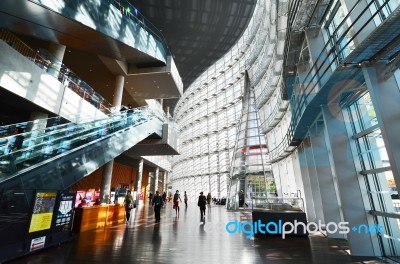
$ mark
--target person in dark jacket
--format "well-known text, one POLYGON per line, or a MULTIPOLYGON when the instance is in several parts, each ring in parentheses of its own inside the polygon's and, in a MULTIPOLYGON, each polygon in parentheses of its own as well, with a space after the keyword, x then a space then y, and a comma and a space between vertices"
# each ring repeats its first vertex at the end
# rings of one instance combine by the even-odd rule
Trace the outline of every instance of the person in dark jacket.
POLYGON ((155 215, 155 222, 158 223, 160 222, 160 210, 161 208, 164 204, 163 198, 160 196, 159 191, 156 191, 152 201, 152 205, 154 209, 155 215))
POLYGON ((200 192, 200 195, 198 199, 198 205, 200 209, 201 218, 200 221, 202 221, 205 215, 206 206, 207 200, 206 201, 206 196, 203 195, 203 192, 200 192))
POLYGON ((188 196, 185 190, 184 192, 184 201, 186 209, 188 205, 187 203, 188 201, 188 196))
POLYGON ((18 150, 22 148, 24 138, 23 135, 20 135, 23 133, 23 129, 18 127, 16 127, 14 131, 14 137, 10 138, 9 152, 13 152, 18 150))
POLYGON ((241 190, 238 195, 239 197, 239 207, 243 207, 244 205, 245 200, 245 196, 243 190, 241 190))
POLYGON ((134 202, 133 197, 130 190, 129 189, 124 199, 124 205, 126 213, 126 224, 128 224, 130 219, 131 213, 131 211, 134 207, 134 202))

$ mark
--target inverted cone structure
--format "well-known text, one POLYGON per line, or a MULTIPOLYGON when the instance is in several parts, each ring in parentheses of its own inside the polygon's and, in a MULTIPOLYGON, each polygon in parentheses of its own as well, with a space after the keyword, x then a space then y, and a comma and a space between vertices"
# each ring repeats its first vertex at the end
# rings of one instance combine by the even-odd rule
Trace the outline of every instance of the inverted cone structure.
POLYGON ((255 102, 255 97, 253 89, 251 87, 246 73, 245 84, 245 92, 242 101, 242 110, 241 117, 238 124, 237 131, 237 137, 231 164, 228 191, 228 201, 227 205, 228 209, 251 208, 252 197, 268 197, 272 191, 275 192, 274 188, 275 184, 268 161, 268 148, 264 137, 260 132, 260 122, 255 102))

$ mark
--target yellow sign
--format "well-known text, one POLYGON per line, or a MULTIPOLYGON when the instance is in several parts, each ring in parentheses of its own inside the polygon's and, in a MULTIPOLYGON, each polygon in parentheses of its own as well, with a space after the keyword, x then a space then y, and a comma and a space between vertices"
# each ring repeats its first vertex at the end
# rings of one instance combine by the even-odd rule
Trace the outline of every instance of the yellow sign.
POLYGON ((55 203, 57 194, 56 192, 39 192, 36 194, 36 198, 29 230, 29 233, 43 230, 50 229, 51 225, 54 208, 55 203))

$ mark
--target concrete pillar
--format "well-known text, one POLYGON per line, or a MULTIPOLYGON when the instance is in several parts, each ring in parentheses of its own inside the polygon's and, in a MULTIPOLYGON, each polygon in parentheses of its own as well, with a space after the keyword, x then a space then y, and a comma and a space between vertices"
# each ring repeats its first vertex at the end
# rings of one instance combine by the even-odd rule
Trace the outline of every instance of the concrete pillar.
POLYGON ((121 107, 122 101, 123 90, 124 82, 125 77, 121 75, 117 75, 115 79, 115 85, 113 101, 113 106, 114 106, 116 111, 119 111, 121 107))
POLYGON ((50 43, 49 47, 49 51, 58 61, 62 62, 63 61, 64 53, 65 55, 66 46, 62 45, 58 43, 50 43))
POLYGON ((49 52, 55 57, 53 61, 51 63, 49 70, 51 72, 57 73, 60 71, 62 63, 66 48, 66 46, 56 43, 51 43, 49 46, 49 52))
POLYGON ((141 158, 139 161, 138 167, 137 170, 137 176, 136 180, 135 189, 137 193, 137 195, 140 195, 142 193, 141 188, 142 184, 143 170, 143 164, 144 160, 141 158))
MULTIPOLYGON (((110 161, 104 165, 104 169, 102 178, 101 189, 101 196, 102 202, 107 202, 109 201, 111 185, 113 166, 114 160, 110 161)), ((123 87, 124 77, 122 76, 117 76, 116 78, 115 87, 115 91, 113 100, 113 105, 117 111, 119 111, 121 104, 122 99, 123 87)))
POLYGON ((163 192, 167 192, 167 171, 164 171, 163 174, 163 192))
MULTIPOLYGON (((152 173, 149 173, 148 178, 148 183, 146 187, 146 195, 148 199, 150 192, 153 194, 154 197, 154 192, 152 187, 152 183, 153 179, 152 173)), ((149 202, 151 202, 150 199, 149 202)))
POLYGON ((159 173, 159 167, 157 166, 154 173, 155 173, 154 178, 154 192, 152 193, 156 194, 155 193, 158 189, 159 173))
POLYGON ((41 119, 46 119, 48 118, 48 114, 42 112, 38 112, 34 111, 35 112, 32 112, 31 111, 30 116, 29 120, 33 121, 41 119))
POLYGON ((103 166, 104 170, 103 171, 101 186, 100 195, 101 202, 108 203, 109 203, 110 199, 111 183, 113 167, 114 160, 111 160, 103 166))
POLYGON ((33 121, 33 125, 31 129, 31 131, 38 130, 43 130, 46 128, 47 124, 47 122, 48 114, 40 112, 31 112, 30 115, 29 120, 33 121))
POLYGON ((321 191, 319 187, 319 182, 317 172, 316 170, 315 159, 311 143, 311 137, 313 136, 312 134, 310 138, 306 138, 304 141, 307 166, 309 178, 311 189, 312 197, 314 205, 314 209, 317 221, 321 221, 321 223, 325 223, 323 212, 321 195, 321 191))
MULTIPOLYGON (((327 108, 323 108, 323 115, 327 136, 330 141, 326 142, 330 145, 332 161, 336 173, 339 193, 342 206, 344 221, 349 223, 350 228, 362 225, 368 225, 373 223, 373 217, 367 214, 364 204, 364 200, 368 200, 365 187, 362 188, 363 176, 359 175, 356 169, 353 156, 349 137, 347 132, 342 113, 340 112, 333 115, 331 111, 327 108)), ((350 248, 351 254, 357 256, 368 256, 381 255, 377 236, 369 234, 354 232, 351 229, 347 236, 350 248)))
POLYGON ((297 189, 296 191, 297 195, 298 198, 302 198, 303 199, 305 212, 309 212, 307 210, 307 205, 305 201, 305 193, 303 181, 301 173, 301 171, 299 159, 299 154, 297 149, 291 156, 292 159, 293 173, 295 177, 295 181, 297 189))
POLYGON ((30 135, 32 141, 36 144, 43 142, 43 137, 41 136, 45 133, 46 125, 47 127, 47 122, 48 114, 40 112, 31 112, 30 115, 29 120, 33 121, 32 122, 32 126, 30 130, 31 131, 25 131, 23 132, 28 132, 32 131, 31 136, 30 135))
POLYGON ((315 222, 317 222, 317 219, 315 211, 314 203, 312 193, 312 188, 308 171, 307 162, 307 161, 305 152, 303 144, 298 148, 299 162, 302 180, 304 188, 304 198, 306 206, 307 217, 308 221, 315 222))
MULTIPOLYGON (((337 192, 337 184, 333 174, 333 168, 331 167, 330 156, 328 152, 326 141, 328 138, 325 137, 325 128, 323 122, 317 121, 311 129, 313 131, 313 135, 311 138, 311 143, 315 165, 317 175, 321 198, 323 214, 324 214, 325 224, 327 224, 331 222, 337 224, 343 220, 340 208, 339 198, 337 192)), ((340 234, 339 232, 332 233, 328 232, 327 235, 331 238, 345 238, 344 234, 340 234)), ((329 224, 327 228, 330 228, 329 224)))

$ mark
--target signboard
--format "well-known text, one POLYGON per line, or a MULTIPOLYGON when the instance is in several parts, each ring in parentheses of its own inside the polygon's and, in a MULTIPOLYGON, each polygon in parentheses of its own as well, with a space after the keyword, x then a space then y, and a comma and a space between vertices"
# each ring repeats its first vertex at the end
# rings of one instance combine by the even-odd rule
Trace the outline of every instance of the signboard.
POLYGON ((75 205, 73 206, 77 207, 80 204, 81 200, 85 198, 85 191, 80 190, 78 191, 77 192, 75 201, 75 205))
POLYGON ((91 190, 90 190, 86 192, 86 198, 85 196, 87 203, 88 203, 92 201, 93 199, 94 192, 91 190))
POLYGON ((29 229, 29 233, 43 230, 50 229, 51 225, 54 208, 56 200, 57 194, 56 192, 37 192, 36 194, 34 206, 31 220, 29 229))
POLYGON ((74 207, 75 197, 75 192, 71 192, 67 191, 66 192, 62 192, 60 195, 60 204, 58 209, 57 216, 55 224, 56 228, 58 226, 65 226, 69 229, 72 219, 72 211, 74 207))
POLYGON ((95 191, 94 198, 94 200, 99 199, 100 199, 100 191, 95 191))
POLYGON ((31 220, 29 229, 29 233, 43 230, 50 229, 51 225, 51 222, 53 214, 55 202, 57 193, 55 192, 37 192, 36 194, 34 206, 31 220))
POLYGON ((31 240, 30 250, 31 252, 38 249, 44 248, 45 242, 45 238, 46 238, 44 235, 43 237, 35 238, 31 240))

